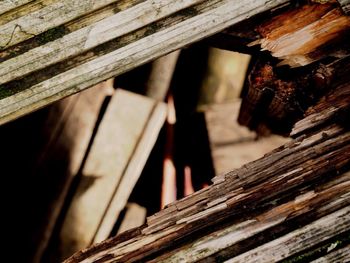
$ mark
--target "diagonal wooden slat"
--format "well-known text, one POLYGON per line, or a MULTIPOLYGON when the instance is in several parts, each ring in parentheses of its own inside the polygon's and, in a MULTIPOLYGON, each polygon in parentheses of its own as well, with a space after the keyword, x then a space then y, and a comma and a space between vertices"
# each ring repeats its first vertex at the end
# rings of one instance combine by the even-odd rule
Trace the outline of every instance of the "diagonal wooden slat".
POLYGON ((23 54, 8 60, 0 64, 0 85, 12 80, 23 76, 29 73, 46 67, 53 64, 77 55, 81 53, 113 39, 138 29, 142 27, 199 2, 203 2, 203 0, 180 0, 176 1, 168 0, 159 0, 157 1, 147 1, 132 7, 131 8, 104 19, 94 24, 85 27, 56 40, 31 50, 23 54))
MULTIPOLYGON (((159 20, 156 24, 152 23, 140 31, 136 30, 126 35, 130 30, 130 23, 123 24, 119 27, 110 26, 109 30, 104 31, 102 26, 96 28, 90 39, 80 42, 80 47, 68 45, 64 51, 68 54, 65 66, 54 64, 49 72, 46 67, 37 72, 29 72, 29 68, 25 72, 33 80, 11 81, 10 85, 5 84, 0 87, 0 125, 44 106, 48 104, 80 91, 111 77, 118 75, 172 51, 202 39, 257 14, 288 3, 288 0, 264 1, 245 0, 241 1, 229 0, 216 0, 198 1, 182 0, 180 5, 174 4, 162 7, 159 20), (90 40, 101 36, 104 41, 117 37, 113 41, 123 38, 124 44, 113 45, 107 49, 104 43, 100 45, 100 40, 90 40), (88 50, 73 60, 71 56, 84 50, 88 50), (194 6, 189 6, 195 3, 200 3, 194 6), (97 44, 97 48, 91 48, 97 44), (72 51, 75 47, 78 50, 72 51), (167 8, 171 8, 170 12, 167 8)), ((146 24, 143 17, 138 15, 132 23, 135 29, 147 24, 156 18, 147 18, 146 24)), ((124 13, 124 17, 136 15, 134 8, 128 8, 124 13)), ((52 61, 46 61, 47 65, 56 63, 58 59, 54 56, 52 61)), ((4 75, 0 75, 0 82, 10 81, 9 77, 5 75, 6 80, 1 79, 4 75)), ((32 57, 33 61, 26 61, 32 65, 35 65, 36 56, 32 57)), ((46 49, 46 53, 50 54, 50 49, 46 49)), ((20 74, 15 74, 16 79, 20 74)), ((38 69, 37 65, 34 69, 38 69)))
POLYGON ((2 14, 4 13, 12 10, 26 4, 30 2, 32 2, 35 0, 4 0, 0 2, 0 14, 2 14))

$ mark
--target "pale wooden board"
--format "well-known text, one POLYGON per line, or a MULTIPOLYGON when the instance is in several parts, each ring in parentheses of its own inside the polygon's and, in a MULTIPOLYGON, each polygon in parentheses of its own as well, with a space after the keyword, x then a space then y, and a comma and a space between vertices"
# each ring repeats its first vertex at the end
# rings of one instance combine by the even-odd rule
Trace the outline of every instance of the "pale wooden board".
POLYGON ((0 3, 0 14, 4 13, 19 7, 26 4, 30 2, 32 2, 35 0, 2 0, 0 3))
MULTIPOLYGON (((147 152, 141 146, 144 139, 148 142, 147 151, 150 152, 156 139, 161 126, 165 119, 165 113, 163 110, 163 117, 158 115, 157 124, 149 128, 151 133, 147 133, 147 128, 148 122, 152 123, 152 113, 160 107, 166 107, 145 97, 121 90, 117 90, 110 103, 99 127, 91 149, 82 172, 82 177, 79 185, 68 211, 61 231, 60 238, 64 257, 68 256, 74 252, 92 243, 95 235, 100 228, 101 223, 113 206, 114 196, 120 192, 131 192, 133 185, 130 186, 129 180, 136 180, 132 178, 138 177, 148 156, 147 152), (123 189, 119 190, 120 185, 128 184, 130 189, 123 189), (135 160, 132 156, 143 155, 135 160), (132 164, 138 161, 141 163, 132 164), (128 176, 134 176, 130 179, 128 176)), ((110 220, 109 231, 113 228, 118 215, 116 213, 108 217, 110 220)), ((122 204, 123 209, 127 200, 122 204)), ((106 231, 108 232, 104 238, 108 236, 110 232, 106 231)), ((119 208, 120 203, 116 199, 119 208)))
POLYGON ((133 228, 141 226, 145 221, 147 212, 146 208, 143 207, 135 203, 128 203, 126 207, 126 212, 123 220, 118 230, 118 234, 124 232, 133 228))
POLYGON ((318 259, 312 261, 311 263, 330 263, 328 262, 337 263, 346 263, 350 262, 350 245, 348 245, 343 248, 333 251, 330 253, 318 259))
MULTIPOLYGON (((74 68, 61 73, 49 79, 36 84, 25 90, 0 100, 0 124, 9 121, 29 112, 35 110, 64 97, 80 91, 106 79, 122 73, 163 55, 213 34, 263 11, 276 7, 289 2, 288 0, 268 1, 255 1, 251 0, 237 1, 232 0, 210 1, 203 1, 203 5, 209 8, 203 8, 203 11, 197 15, 192 15, 184 16, 183 21, 176 24, 167 24, 166 19, 160 30, 150 35, 145 34, 142 38, 131 43, 107 54, 102 55, 87 62, 80 64, 74 68)), ((114 31, 107 33, 113 35, 114 31)), ((130 12, 128 8, 125 12, 130 12)))
POLYGON ((94 24, 85 27, 56 40, 29 51, 23 54, 8 60, 0 64, 0 85, 14 79, 25 76, 29 73, 46 67, 88 50, 108 41, 131 32, 144 26, 204 0, 180 0, 176 1, 168 0, 149 0, 116 14, 108 17, 94 24))
MULTIPOLYGON (((42 231, 39 244, 34 257, 34 262, 40 262, 43 253, 47 246, 60 213, 68 191, 73 179, 78 173, 90 141, 103 101, 110 92, 111 82, 104 82, 84 92, 68 98, 59 103, 61 105, 55 105, 50 113, 47 124, 49 129, 52 128, 52 135, 38 164, 39 168, 44 165, 51 158, 55 158, 55 155, 60 154, 63 148, 69 150, 69 157, 67 157, 69 161, 66 168, 66 174, 62 174, 66 179, 57 198, 52 202, 50 212, 47 216, 45 225, 42 231), (62 106, 63 111, 59 119, 56 113, 61 110, 54 108, 62 106)), ((50 176, 50 171, 54 173, 50 167, 43 170, 50 176)))
POLYGON ((350 227, 350 207, 348 206, 344 208, 320 219, 312 223, 290 233, 282 237, 258 247, 234 258, 227 261, 227 263, 244 262, 248 263, 253 262, 276 262, 298 253, 322 242, 349 229, 350 227))
POLYGON ((97 1, 91 0, 82 1, 78 0, 60 0, 62 1, 57 1, 46 6, 44 5, 39 9, 25 15, 0 26, 0 50, 6 48, 24 41, 48 30, 68 22, 85 14, 91 12, 109 4, 115 2, 115 0, 101 0, 97 1))

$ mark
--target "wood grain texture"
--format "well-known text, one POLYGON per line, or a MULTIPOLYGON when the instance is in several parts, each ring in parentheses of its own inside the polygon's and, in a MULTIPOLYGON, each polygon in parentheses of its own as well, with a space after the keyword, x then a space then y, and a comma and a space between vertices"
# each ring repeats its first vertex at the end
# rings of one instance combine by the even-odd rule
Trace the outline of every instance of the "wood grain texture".
POLYGON ((59 39, 48 43, 0 64, 0 74, 1 78, 0 85, 14 79, 25 76, 29 73, 46 67, 93 48, 101 44, 131 32, 149 24, 197 3, 203 0, 183 0, 174 2, 175 1, 146 1, 130 8, 123 12, 118 13, 102 20, 92 25, 83 28, 66 35, 59 39))
POLYGON ((106 0, 98 1, 90 0, 86 1, 72 0, 65 0, 61 1, 56 1, 46 6, 44 4, 40 9, 18 18, 5 24, 0 26, 0 50, 11 46, 17 44, 42 33, 50 29, 54 28, 72 20, 80 16, 98 9, 115 1, 116 0, 106 0))
POLYGON ((16 8, 17 8, 30 2, 32 2, 35 0, 4 0, 0 2, 0 14, 5 13, 16 8))
POLYGON ((320 219, 314 222, 275 240, 243 254, 239 256, 226 261, 228 263, 234 263, 245 262, 249 263, 256 262, 275 262, 287 258, 292 255, 312 247, 336 235, 344 232, 350 228, 350 205, 344 208, 320 219))
POLYGON ((82 177, 66 216, 60 235, 61 244, 64 258, 92 243, 96 239, 100 241, 106 239, 110 233, 121 211, 124 207, 139 176, 156 139, 159 131, 165 120, 165 106, 147 98, 121 90, 117 90, 108 106, 93 143, 82 172, 82 177))
POLYGON ((311 263, 319 263, 338 262, 347 262, 350 258, 350 245, 347 246, 341 249, 336 250, 327 255, 320 258, 312 261, 311 263))
MULTIPOLYGON (((350 174, 336 175, 349 168, 350 152, 350 135, 348 130, 344 127, 329 123, 327 128, 320 126, 320 130, 302 135, 269 153, 263 157, 225 175, 215 177, 211 186, 173 203, 154 215, 147 218, 147 224, 133 231, 135 235, 123 241, 122 236, 109 240, 76 254, 65 262, 71 263, 82 262, 122 262, 147 260, 153 262, 195 262, 199 260, 213 262, 232 258, 260 246, 261 242, 266 243, 295 230, 294 226, 306 226, 329 214, 348 206, 350 202, 350 174)), ((328 230, 323 233, 328 238, 348 229, 347 225, 340 224, 339 232, 327 218, 328 230)), ((284 258, 296 253, 301 250, 294 252, 288 252, 284 258)), ((292 245, 300 248, 299 241, 292 245)), ((322 238, 314 243, 323 242, 322 238)))
MULTIPOLYGON (((58 71, 50 78, 33 85, 21 91, 21 85, 16 85, 16 81, 12 84, 18 88, 10 88, 2 87, 2 98, 0 102, 0 123, 6 122, 67 96, 80 91, 106 79, 124 72, 172 51, 211 35, 245 19, 259 13, 289 2, 285 0, 273 1, 257 1, 247 0, 239 2, 231 0, 211 1, 207 0, 193 7, 185 9, 181 14, 181 19, 176 22, 167 18, 163 19, 164 23, 157 22, 159 26, 155 28, 150 25, 148 31, 137 37, 132 33, 128 34, 129 38, 134 39, 131 43, 111 51, 106 54, 91 58, 86 62, 79 64, 68 70, 58 71), (200 11, 193 9, 198 7, 200 11)), ((107 35, 112 36, 118 36, 119 32, 127 32, 128 24, 119 29, 112 26, 107 35)), ((126 16, 134 10, 130 8, 124 11, 126 16)), ((188 6, 189 1, 184 1, 184 6, 188 6)), ((65 52, 73 52, 69 47, 65 52)), ((36 79, 34 75, 40 73, 30 73, 36 79)), ((51 52, 48 48, 45 52, 51 52)), ((167 12, 166 7, 163 12, 167 12)), ((77 46, 72 45, 72 49, 77 46)))
POLYGON ((263 38, 252 43, 261 45, 261 49, 270 51, 273 56, 281 60, 280 65, 288 65, 292 67, 298 67, 308 65, 330 55, 330 51, 342 42, 342 35, 346 38, 346 34, 350 29, 350 18, 343 14, 342 10, 338 7, 328 3, 326 4, 318 4, 306 5, 294 10, 287 11, 258 26, 257 30, 263 38), (323 49, 327 50, 322 52, 323 49))

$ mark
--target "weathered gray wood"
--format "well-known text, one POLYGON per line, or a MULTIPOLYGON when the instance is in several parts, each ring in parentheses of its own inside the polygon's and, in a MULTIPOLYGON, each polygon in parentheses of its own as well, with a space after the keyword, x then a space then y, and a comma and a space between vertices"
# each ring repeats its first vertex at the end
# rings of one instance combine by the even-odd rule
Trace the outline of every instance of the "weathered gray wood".
POLYGON ((350 14, 350 0, 338 0, 338 1, 340 4, 343 10, 347 15, 350 14))
POLYGON ((60 240, 62 248, 62 257, 64 258, 92 243, 96 239, 102 240, 107 238, 115 223, 120 212, 124 207, 133 188, 139 176, 156 139, 159 131, 165 119, 166 106, 145 97, 121 90, 117 90, 108 106, 98 130, 82 172, 82 177, 76 192, 68 210, 65 220, 60 233, 60 240))
POLYGON ((2 0, 0 3, 0 14, 5 13, 16 8, 17 8, 30 2, 32 2, 35 0, 2 0))
POLYGON ((181 10, 186 8, 203 0, 183 0, 174 2, 170 0, 165 1, 161 0, 154 1, 149 0, 104 19, 96 23, 73 32, 55 41, 51 42, 29 51, 23 54, 8 60, 0 64, 0 85, 16 78, 25 76, 29 73, 46 67, 93 48, 108 41, 133 31, 181 10))
POLYGON ((349 245, 345 247, 334 251, 322 257, 311 262, 312 263, 330 263, 328 262, 337 263, 345 263, 350 261, 350 245, 349 245))
MULTIPOLYGON (((161 26, 163 30, 158 31, 153 34, 141 37, 142 38, 116 50, 79 65, 74 68, 59 74, 49 79, 36 84, 25 90, 4 98, 0 100, 0 114, 1 118, 0 123, 4 123, 20 116, 64 97, 80 91, 90 86, 103 80, 122 73, 146 62, 220 31, 229 26, 239 22, 251 16, 289 2, 288 0, 268 1, 258 1, 246 0, 238 2, 231 0, 222 0, 220 1, 204 1, 201 5, 202 11, 196 15, 190 12, 186 13, 183 17, 183 21, 176 24, 167 24, 166 22, 161 26)), ((130 12, 128 8, 125 12, 130 12)))
POLYGON ((350 205, 344 208, 320 219, 310 224, 273 241, 249 251, 239 256, 226 261, 228 263, 234 263, 245 262, 249 263, 268 262, 275 262, 289 257, 290 256, 307 249, 349 229, 350 227, 350 205))
POLYGON ((74 0, 55 1, 47 6, 43 5, 42 8, 31 13, 29 13, 10 22, 0 26, 0 50, 11 46, 33 37, 48 30, 56 27, 72 20, 80 16, 93 11, 114 2, 115 0, 84 1, 74 0))

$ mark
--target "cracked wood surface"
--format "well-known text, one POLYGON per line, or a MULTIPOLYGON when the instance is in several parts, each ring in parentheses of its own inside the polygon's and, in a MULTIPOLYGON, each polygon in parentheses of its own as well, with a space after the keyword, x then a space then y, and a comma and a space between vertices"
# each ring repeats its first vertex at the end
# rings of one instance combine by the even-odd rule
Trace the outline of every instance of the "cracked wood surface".
POLYGON ((127 1, 120 7, 113 8, 114 15, 107 11, 91 20, 87 19, 82 23, 80 16, 93 17, 96 10, 103 7, 108 9, 106 5, 115 3, 118 1, 53 1, 47 0, 47 5, 21 16, 3 24, 1 22, 6 14, 0 17, 1 46, 6 48, 0 52, 0 84, 0 124, 7 122, 62 98, 87 88, 110 77, 118 75, 167 53, 204 38, 257 14, 280 6, 290 2, 286 0, 270 1, 260 1, 246 0, 238 2, 233 0, 194 0, 168 1, 164 2, 159 0, 132 1, 133 5, 125 7, 127 1), (80 20, 78 27, 71 26, 75 19, 80 20), (118 26, 114 25, 115 20, 121 21, 118 26))
MULTIPOLYGON (((244 257, 255 262, 270 262, 297 256, 310 246, 300 246, 301 242, 320 245, 338 235, 349 231, 350 173, 342 173, 350 168, 350 132, 347 126, 348 112, 343 115, 337 114, 328 121, 319 123, 310 130, 291 141, 267 154, 263 157, 227 174, 214 177, 213 185, 169 205, 164 209, 152 216, 148 217, 145 225, 79 252, 66 261, 67 263, 88 262, 131 262, 135 261, 160 262, 215 262, 244 257), (254 253, 272 244, 283 244, 289 244, 284 249, 270 250, 271 254, 254 253), (336 218, 343 222, 336 227, 331 226, 336 218), (310 229, 315 230, 313 236, 305 235, 310 229)), ((319 101, 337 102, 334 97, 342 98, 344 93, 338 91, 330 94, 319 101)), ((346 85, 339 88, 346 91, 346 85)), ((331 102, 328 106, 333 107, 331 102)))

